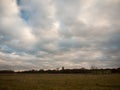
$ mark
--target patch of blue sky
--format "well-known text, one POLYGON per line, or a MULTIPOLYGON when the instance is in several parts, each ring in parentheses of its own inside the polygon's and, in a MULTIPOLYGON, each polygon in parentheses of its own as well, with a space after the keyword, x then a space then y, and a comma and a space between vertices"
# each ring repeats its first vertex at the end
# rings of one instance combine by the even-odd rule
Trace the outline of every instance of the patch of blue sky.
POLYGON ((21 0, 17 0, 17 5, 20 5, 21 4, 21 0))
POLYGON ((7 46, 5 44, 4 46, 0 46, 2 52, 9 53, 11 53, 15 51, 13 50, 7 46))
POLYGON ((26 21, 28 21, 30 16, 28 11, 24 10, 19 11, 21 12, 20 16, 21 14, 21 18, 22 18, 26 21))
MULTIPOLYGON (((26 21, 30 20, 29 19, 29 12, 27 10, 21 9, 20 12, 20 17, 26 21)), ((16 2, 18 6, 21 6, 23 2, 21 1, 23 0, 17 0, 17 2, 16 2)))

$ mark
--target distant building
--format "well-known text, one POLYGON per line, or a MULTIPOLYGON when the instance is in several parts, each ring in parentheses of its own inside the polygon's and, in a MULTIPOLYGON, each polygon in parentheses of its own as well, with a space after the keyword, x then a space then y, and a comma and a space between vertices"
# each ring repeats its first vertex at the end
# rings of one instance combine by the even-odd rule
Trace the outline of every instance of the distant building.
POLYGON ((62 70, 64 70, 64 67, 62 67, 62 70))

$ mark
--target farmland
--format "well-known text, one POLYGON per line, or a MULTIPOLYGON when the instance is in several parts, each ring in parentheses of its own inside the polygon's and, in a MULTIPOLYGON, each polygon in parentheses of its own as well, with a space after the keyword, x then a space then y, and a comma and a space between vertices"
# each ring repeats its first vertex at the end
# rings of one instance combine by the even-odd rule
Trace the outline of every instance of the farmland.
POLYGON ((0 90, 120 90, 120 74, 103 74, 99 75, 87 74, 0 74, 0 90))

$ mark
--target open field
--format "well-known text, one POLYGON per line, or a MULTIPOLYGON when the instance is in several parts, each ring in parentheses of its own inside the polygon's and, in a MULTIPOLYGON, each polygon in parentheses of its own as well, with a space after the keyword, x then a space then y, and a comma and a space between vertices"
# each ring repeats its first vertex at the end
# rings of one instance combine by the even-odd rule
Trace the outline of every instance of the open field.
POLYGON ((120 90, 120 74, 101 75, 92 75, 76 74, 0 74, 0 90, 120 90))

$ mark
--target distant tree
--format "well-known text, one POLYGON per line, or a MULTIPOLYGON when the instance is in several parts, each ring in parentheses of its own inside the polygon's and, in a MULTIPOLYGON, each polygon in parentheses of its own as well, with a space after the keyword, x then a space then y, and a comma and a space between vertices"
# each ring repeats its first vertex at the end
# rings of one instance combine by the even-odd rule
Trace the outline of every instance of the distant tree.
POLYGON ((92 70, 98 69, 96 66, 92 65, 91 67, 91 71, 92 70))
POLYGON ((14 73, 14 71, 12 70, 0 70, 0 73, 14 73))

